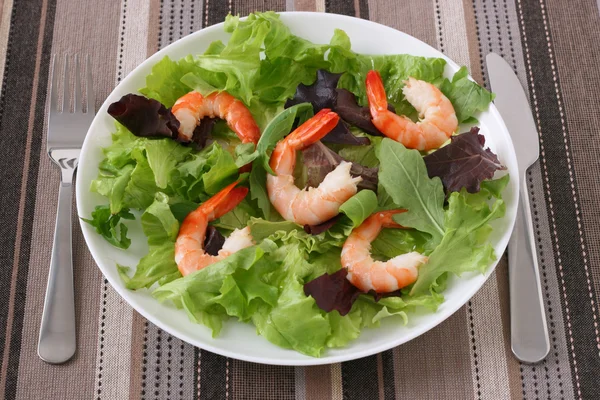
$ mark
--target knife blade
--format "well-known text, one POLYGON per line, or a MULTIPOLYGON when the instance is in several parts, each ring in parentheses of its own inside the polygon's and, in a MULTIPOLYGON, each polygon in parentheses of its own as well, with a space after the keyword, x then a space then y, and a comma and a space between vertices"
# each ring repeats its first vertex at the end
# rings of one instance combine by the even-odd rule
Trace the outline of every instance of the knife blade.
POLYGON ((514 229, 508 247, 511 336, 511 347, 514 355, 520 360, 527 363, 535 363, 544 359, 548 353, 550 348, 546 318, 542 297, 536 248, 533 233, 533 227, 526 176, 526 171, 539 159, 539 139, 532 113, 524 90, 510 65, 499 54, 489 53, 486 58, 488 73, 492 90, 496 95, 494 102, 504 121, 513 141, 517 158, 520 181, 518 211, 514 229))

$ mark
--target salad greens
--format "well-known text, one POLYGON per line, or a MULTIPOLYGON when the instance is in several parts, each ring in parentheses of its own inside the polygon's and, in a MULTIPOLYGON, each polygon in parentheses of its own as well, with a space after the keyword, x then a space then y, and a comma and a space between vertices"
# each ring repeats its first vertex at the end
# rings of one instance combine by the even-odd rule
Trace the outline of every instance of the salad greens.
MULTIPOLYGON (((457 154, 467 151, 473 157, 492 154, 474 139, 465 149, 461 135, 443 152, 429 159, 439 168, 434 174, 419 152, 387 138, 369 135, 378 133, 365 115, 366 98, 364 80, 370 68, 380 71, 390 102, 398 114, 416 117, 414 108, 405 100, 401 90, 408 76, 434 83, 452 101, 460 122, 474 122, 477 113, 486 109, 494 96, 468 78, 463 68, 450 80, 443 77, 445 60, 407 55, 368 56, 354 53, 346 32, 336 30, 329 44, 315 44, 292 34, 275 12, 251 14, 244 20, 228 15, 224 30, 232 35, 226 44, 214 41, 203 55, 190 55, 178 61, 166 57, 154 65, 140 92, 148 99, 131 97, 124 100, 132 107, 156 113, 147 122, 131 117, 128 109, 114 108, 116 114, 125 114, 124 125, 149 134, 136 136, 118 122, 90 190, 104 196, 109 204, 97 207, 88 221, 110 244, 126 250, 130 244, 127 226, 137 212, 150 249, 135 268, 116 266, 128 289, 150 289, 158 301, 169 301, 186 312, 192 321, 206 325, 216 337, 230 318, 254 324, 258 333, 276 345, 318 358, 327 348, 342 347, 359 336, 362 328, 378 326, 384 319, 395 316, 405 323, 413 311, 435 310, 443 300, 442 294, 448 275, 472 271, 483 272, 496 256, 488 240, 491 230, 489 222, 503 216, 505 208, 501 195, 509 177, 489 180, 501 166, 496 157, 484 175, 460 176, 457 154), (372 190, 361 190, 340 207, 340 215, 317 234, 307 233, 301 225, 283 220, 270 204, 266 188, 266 175, 272 172, 268 157, 278 141, 318 110, 313 107, 319 92, 317 73, 329 87, 323 102, 345 109, 354 134, 362 145, 321 145, 303 162, 312 163, 319 152, 333 163, 345 158, 371 178, 372 190), (395 220, 408 229, 384 229, 371 246, 374 259, 385 260, 415 250, 430 257, 413 285, 386 296, 364 294, 350 284, 340 263, 341 249, 350 232, 376 210, 405 208, 409 211, 394 216, 395 220), (233 210, 211 224, 226 237, 233 230, 249 226, 255 244, 207 267, 182 278, 174 259, 175 243, 182 220, 196 207, 236 179, 250 188, 250 194, 233 210), (242 144, 224 123, 210 121, 212 142, 199 150, 178 143, 169 136, 175 126, 168 109, 177 99, 193 89, 205 95, 223 89, 246 104, 263 132, 257 146, 242 144), (247 163, 252 163, 251 173, 239 171, 247 163), (442 180, 461 184, 444 188, 442 180), (298 96, 298 90, 309 90, 308 95, 298 96), (154 130, 166 138, 151 137, 154 130)), ((300 162, 298 181, 308 173, 317 176, 318 170, 303 168, 300 162)))

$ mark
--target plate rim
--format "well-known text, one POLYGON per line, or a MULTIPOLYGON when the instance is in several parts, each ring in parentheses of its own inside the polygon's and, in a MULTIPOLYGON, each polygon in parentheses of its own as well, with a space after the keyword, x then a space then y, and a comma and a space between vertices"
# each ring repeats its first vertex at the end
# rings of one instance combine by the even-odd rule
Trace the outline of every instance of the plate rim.
MULTIPOLYGON (((467 292, 471 292, 465 298, 464 302, 455 302, 441 314, 439 309, 436 313, 439 317, 421 325, 418 330, 402 337, 398 340, 383 343, 375 347, 346 354, 317 357, 308 357, 304 359, 278 359, 266 356, 261 358, 214 346, 207 342, 203 342, 176 329, 156 316, 128 295, 129 290, 117 284, 112 277, 104 273, 104 269, 90 245, 91 235, 98 234, 78 217, 87 248, 103 276, 124 301, 137 312, 161 329, 178 338, 196 347, 224 356, 244 361, 268 365, 301 366, 324 365, 353 360, 382 352, 407 343, 431 330, 446 320, 467 303, 483 286, 495 270, 502 256, 497 254, 497 258, 487 270, 481 283, 472 285, 467 292)), ((213 31, 223 31, 224 21, 192 33, 181 38, 153 54, 138 65, 123 78, 108 95, 100 107, 88 131, 82 148, 80 161, 85 158, 86 150, 90 145, 89 134, 99 122, 101 112, 106 110, 110 98, 123 86, 133 79, 137 71, 158 61, 170 53, 172 48, 183 40, 192 40, 197 36, 202 36, 213 31)), ((419 42, 436 53, 438 58, 443 58, 452 68, 459 69, 459 65, 435 48, 415 37, 397 29, 369 20, 338 14, 301 11, 277 12, 283 20, 297 16, 319 17, 336 21, 350 20, 354 23, 358 23, 366 29, 371 29, 374 25, 395 35, 401 34, 419 42)), ((516 159, 513 141, 500 114, 492 101, 487 111, 495 117, 499 124, 511 154, 516 159)), ((80 181, 81 174, 77 174, 76 183, 76 203, 78 215, 82 215, 83 192, 90 189, 80 181)), ((507 231, 512 232, 516 218, 516 211, 508 224, 507 231)), ((519 187, 521 177, 511 175, 512 184, 519 187)), ((516 190, 514 201, 518 205, 520 193, 516 190)), ((502 247, 504 253, 508 243, 508 238, 502 247)), ((276 344, 264 340, 272 347, 276 344)), ((509 217, 508 212, 503 218, 509 217)), ((469 73, 469 79, 473 79, 469 73)))

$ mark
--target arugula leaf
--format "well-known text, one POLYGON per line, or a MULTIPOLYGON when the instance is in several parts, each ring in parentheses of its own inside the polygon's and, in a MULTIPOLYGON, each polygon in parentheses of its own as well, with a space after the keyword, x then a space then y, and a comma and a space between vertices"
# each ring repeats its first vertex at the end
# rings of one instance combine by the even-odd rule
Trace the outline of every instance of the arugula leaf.
POLYGON ((116 214, 111 214, 110 208, 107 204, 102 206, 96 206, 94 211, 91 213, 92 219, 81 218, 82 220, 95 227, 97 233, 101 235, 111 244, 116 247, 124 249, 130 248, 131 240, 127 237, 128 227, 122 223, 119 223, 121 219, 131 220, 135 219, 128 209, 122 209, 116 214))
POLYGON ((394 205, 398 208, 404 208, 409 211, 394 216, 394 220, 405 227, 411 227, 430 234, 435 241, 439 242, 444 234, 444 212, 443 205, 445 197, 441 180, 435 176, 432 180, 428 176, 424 161, 418 151, 406 149, 403 145, 390 139, 384 138, 377 154, 380 162, 379 182, 393 201, 394 205))

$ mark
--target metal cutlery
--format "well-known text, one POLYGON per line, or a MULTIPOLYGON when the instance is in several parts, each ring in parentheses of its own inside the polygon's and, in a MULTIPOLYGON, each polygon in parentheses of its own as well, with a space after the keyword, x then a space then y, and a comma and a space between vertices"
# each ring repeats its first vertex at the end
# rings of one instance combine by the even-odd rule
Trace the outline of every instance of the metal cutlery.
POLYGON ((515 226, 508 247, 509 279, 511 326, 511 345, 514 355, 523 362, 534 363, 543 360, 549 352, 550 347, 545 312, 542 297, 536 249, 533 234, 533 227, 526 176, 528 168, 539 159, 539 139, 532 113, 525 93, 517 77, 508 63, 499 54, 489 53, 486 58, 488 73, 492 89, 497 94, 494 102, 504 120, 513 141, 517 158, 519 175, 521 182, 519 190, 520 198, 515 226))
POLYGON ((38 354, 41 359, 49 363, 63 363, 70 359, 76 351, 76 339, 72 249, 71 217, 73 176, 78 164, 79 155, 86 134, 95 114, 93 87, 89 59, 85 57, 86 97, 82 97, 82 79, 78 56, 74 56, 75 89, 73 95, 73 108, 70 107, 70 84, 69 57, 65 56, 62 75, 63 101, 59 104, 57 60, 53 57, 50 93, 50 104, 48 116, 47 151, 50 158, 61 169, 61 175, 56 222, 48 281, 42 317, 38 347, 38 354), (87 110, 83 112, 82 104, 87 110))

